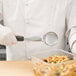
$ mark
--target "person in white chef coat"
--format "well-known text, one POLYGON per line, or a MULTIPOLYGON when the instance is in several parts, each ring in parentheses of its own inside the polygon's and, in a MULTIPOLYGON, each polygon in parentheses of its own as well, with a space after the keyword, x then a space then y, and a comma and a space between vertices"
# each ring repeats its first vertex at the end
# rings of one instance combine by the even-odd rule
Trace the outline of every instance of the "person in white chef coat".
POLYGON ((6 48, 7 60, 25 60, 34 53, 37 53, 41 51, 41 50, 46 48, 51 49, 63 49, 65 50, 67 44, 67 40, 66 42, 67 38, 70 46, 71 51, 74 53, 76 53, 76 0, 0 0, 0 21, 3 20, 4 25, 3 27, 1 23, 0 26, 0 44, 5 45, 6 45, 6 48), (27 38, 30 37, 38 36, 42 36, 48 32, 53 32, 57 34, 58 38, 58 43, 56 45, 52 46, 48 46, 44 43, 43 42, 27 41, 17 41, 16 37, 14 36, 20 35, 18 36, 23 36, 27 38))

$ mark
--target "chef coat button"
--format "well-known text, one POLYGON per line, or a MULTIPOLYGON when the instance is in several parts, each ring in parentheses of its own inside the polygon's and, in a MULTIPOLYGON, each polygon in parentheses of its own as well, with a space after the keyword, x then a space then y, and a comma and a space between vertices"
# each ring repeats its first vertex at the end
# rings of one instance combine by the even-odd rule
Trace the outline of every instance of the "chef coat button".
POLYGON ((29 20, 28 22, 27 20, 26 24, 30 24, 29 20))
POLYGON ((29 3, 25 4, 27 6, 30 4, 27 4, 29 3))
POLYGON ((31 24, 28 22, 26 22, 26 24, 31 24))
POLYGON ((30 24, 30 19, 28 17, 26 20, 25 18, 25 23, 28 24, 30 24))

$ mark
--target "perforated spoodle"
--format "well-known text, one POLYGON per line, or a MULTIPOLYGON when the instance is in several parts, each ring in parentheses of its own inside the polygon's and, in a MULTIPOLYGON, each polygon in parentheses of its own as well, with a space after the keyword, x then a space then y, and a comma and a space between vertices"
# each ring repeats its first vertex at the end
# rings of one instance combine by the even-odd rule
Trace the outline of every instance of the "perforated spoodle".
MULTIPOLYGON (((17 41, 22 41, 26 40, 31 41, 41 41, 45 43, 45 44, 49 46, 53 46, 57 44, 58 40, 58 35, 54 32, 47 32, 46 34, 41 37, 38 36, 26 38, 22 36, 16 36, 17 41)), ((67 50, 66 52, 71 54, 72 55, 76 58, 76 54, 68 52, 67 50)), ((29 59, 30 59, 30 58, 29 57, 29 59)))
POLYGON ((45 43, 47 45, 51 46, 56 44, 58 40, 58 37, 56 33, 54 32, 47 32, 46 34, 41 37, 37 36, 26 38, 22 36, 16 36, 17 41, 22 41, 26 40, 31 41, 41 41, 45 43))

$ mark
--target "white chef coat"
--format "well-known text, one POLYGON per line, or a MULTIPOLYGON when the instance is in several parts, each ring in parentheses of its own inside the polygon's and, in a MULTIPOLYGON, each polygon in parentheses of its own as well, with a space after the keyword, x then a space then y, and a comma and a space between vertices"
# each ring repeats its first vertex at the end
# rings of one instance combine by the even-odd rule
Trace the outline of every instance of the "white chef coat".
POLYGON ((65 35, 66 31, 73 27, 74 26, 76 26, 76 21, 75 23, 76 16, 75 18, 76 14, 75 13, 76 11, 74 11, 76 7, 75 6, 76 3, 75 0, 0 0, 0 15, 2 16, 1 20, 2 18, 4 22, 4 25, 10 28, 16 35, 20 35, 25 37, 42 36, 46 33, 49 32, 55 32, 57 34, 58 38, 58 43, 56 45, 52 46, 48 46, 44 43, 43 42, 39 42, 27 41, 19 42, 16 44, 11 46, 7 46, 6 52, 7 54, 7 60, 24 60, 30 57, 33 53, 37 53, 41 51, 45 51, 43 50, 49 48, 50 50, 55 48, 56 49, 65 49, 66 47, 66 39, 65 35))

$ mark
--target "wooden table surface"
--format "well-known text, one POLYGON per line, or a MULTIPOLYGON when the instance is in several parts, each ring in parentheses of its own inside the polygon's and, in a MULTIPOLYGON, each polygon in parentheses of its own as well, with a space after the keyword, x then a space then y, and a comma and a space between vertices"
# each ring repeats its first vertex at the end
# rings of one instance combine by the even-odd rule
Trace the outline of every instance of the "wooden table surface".
POLYGON ((0 61, 0 76, 35 76, 32 69, 32 64, 28 61, 0 61))

